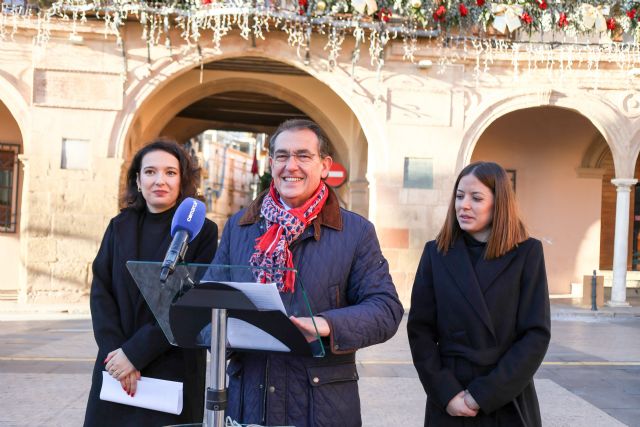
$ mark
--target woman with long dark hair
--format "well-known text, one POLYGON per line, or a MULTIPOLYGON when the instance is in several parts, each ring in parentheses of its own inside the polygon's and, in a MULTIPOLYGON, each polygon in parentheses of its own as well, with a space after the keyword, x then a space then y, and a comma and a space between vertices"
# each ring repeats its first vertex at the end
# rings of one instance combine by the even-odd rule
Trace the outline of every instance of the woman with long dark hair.
MULTIPOLYGON (((190 156, 174 141, 160 139, 152 142, 136 153, 128 170, 124 200, 127 206, 109 224, 94 262, 90 301, 93 326, 98 351, 85 418, 84 426, 156 426, 203 421, 206 356, 206 351, 181 349, 170 345, 127 269, 127 260, 162 261, 171 241, 170 228, 175 210, 183 199, 195 196, 200 171, 190 156), (183 410, 180 416, 101 400, 99 396, 102 383, 102 374, 105 370, 118 381, 128 395, 135 396, 138 380, 143 376, 183 382, 183 410)), ((185 262, 207 264, 213 259, 217 246, 217 226, 207 219, 199 234, 190 244, 185 256, 185 262)))
POLYGON ((427 243, 421 258, 414 282, 407 328, 413 361, 427 395, 425 426, 541 426, 541 419, 533 378, 545 355, 550 339, 550 319, 547 283, 542 246, 538 240, 529 237, 524 225, 519 217, 510 181, 504 169, 494 162, 476 162, 465 167, 457 178, 445 223, 435 240, 427 243))

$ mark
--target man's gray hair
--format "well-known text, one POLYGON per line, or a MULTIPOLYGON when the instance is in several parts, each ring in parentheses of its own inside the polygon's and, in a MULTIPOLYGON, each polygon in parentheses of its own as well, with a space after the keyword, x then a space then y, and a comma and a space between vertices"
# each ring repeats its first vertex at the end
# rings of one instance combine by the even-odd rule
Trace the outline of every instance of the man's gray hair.
POLYGON ((313 132, 316 136, 319 142, 319 154, 322 159, 331 155, 328 138, 324 132, 318 124, 308 119, 290 119, 280 124, 269 140, 269 152, 270 156, 274 156, 274 148, 277 137, 282 133, 286 131, 307 129, 313 132))

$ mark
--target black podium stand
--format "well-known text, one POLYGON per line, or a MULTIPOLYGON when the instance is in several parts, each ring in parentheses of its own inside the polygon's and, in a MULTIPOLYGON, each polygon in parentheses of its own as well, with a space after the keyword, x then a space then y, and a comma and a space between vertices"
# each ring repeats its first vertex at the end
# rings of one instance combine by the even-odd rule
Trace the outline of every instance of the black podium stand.
POLYGON ((267 289, 267 285, 254 283, 256 276, 268 271, 257 267, 180 264, 165 283, 160 282, 161 263, 128 261, 127 267, 169 342, 174 345, 186 348, 210 348, 211 353, 210 370, 210 385, 206 391, 207 426, 224 427, 224 413, 227 405, 226 388, 226 353, 227 349, 239 351, 286 351, 303 356, 324 357, 324 349, 317 331, 314 337, 307 337, 291 322, 285 305, 298 316, 313 317, 304 288, 300 282, 296 280, 296 291, 302 296, 288 299, 288 304, 280 304, 284 309, 273 309, 261 299, 271 291, 272 299, 275 289, 267 289), (239 324, 247 325, 277 343, 276 350, 271 347, 261 347, 259 338, 240 348, 229 345, 228 318, 239 324))

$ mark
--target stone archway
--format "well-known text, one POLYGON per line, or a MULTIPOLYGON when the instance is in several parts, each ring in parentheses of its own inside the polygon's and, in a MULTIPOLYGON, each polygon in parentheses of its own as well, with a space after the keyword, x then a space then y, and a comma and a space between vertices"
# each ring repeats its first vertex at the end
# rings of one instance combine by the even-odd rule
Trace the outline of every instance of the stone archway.
POLYGON ((563 93, 556 91, 545 92, 525 92, 478 105, 468 114, 463 138, 456 162, 456 170, 461 170, 470 160, 475 147, 480 137, 495 120, 511 112, 533 107, 552 106, 564 108, 575 111, 588 119, 600 133, 613 153, 616 164, 617 177, 633 176, 633 165, 629 166, 626 156, 630 149, 631 134, 628 122, 618 110, 605 99, 583 93, 563 93))
POLYGON ((23 194, 28 188, 24 180, 29 178, 26 172, 26 158, 23 154, 25 149, 25 120, 27 112, 26 105, 18 93, 14 92, 11 85, 5 83, 0 90, 0 122, 4 123, 0 130, 0 186, 2 190, 0 197, 0 261, 0 267, 3 272, 4 279, 0 285, 0 299, 7 300, 14 300, 23 299, 26 289, 26 275, 25 264, 26 249, 23 243, 26 239, 20 237, 27 232, 26 227, 28 223, 23 215, 25 198, 23 194))
POLYGON ((599 147, 592 147, 595 140, 604 141, 604 137, 590 120, 576 111, 552 106, 539 106, 510 112, 498 118, 486 128, 475 144, 470 160, 496 161, 505 167, 513 178, 521 214, 532 236, 542 241, 545 253, 550 292, 557 294, 570 294, 572 283, 582 283, 583 277, 599 267, 602 194, 602 174, 585 174, 585 153, 593 152, 587 157, 599 157, 599 147))
POLYGON ((17 126, 25 152, 29 148, 28 139, 29 134, 27 124, 29 121, 29 108, 24 96, 16 89, 15 84, 10 81, 14 78, 6 79, 0 73, 0 100, 10 113, 17 126))
POLYGON ((603 95, 599 95, 577 91, 562 92, 547 89, 536 92, 524 92, 501 98, 491 98, 486 102, 481 102, 470 108, 462 144, 455 167, 459 170, 470 161, 475 146, 479 138, 491 123, 505 114, 525 108, 544 106, 554 106, 569 109, 589 118, 590 122, 600 133, 610 148, 615 166, 615 174, 616 178, 613 182, 617 188, 616 211, 616 229, 614 239, 615 243, 613 276, 612 305, 625 305, 624 297, 626 278, 629 196, 630 188, 636 181, 633 177, 634 169, 638 151, 640 151, 637 130, 630 119, 637 118, 637 111, 629 111, 624 99, 607 98, 603 95), (633 113, 634 117, 629 116, 633 113))
MULTIPOLYGON (((228 91, 241 91, 258 93, 274 97, 286 102, 302 111, 324 129, 332 143, 336 159, 345 165, 349 173, 349 180, 343 193, 347 207, 367 216, 369 200, 366 162, 368 154, 367 146, 369 142, 366 131, 362 126, 354 110, 334 91, 328 85, 307 73, 295 76, 261 73, 241 73, 230 71, 203 71, 192 68, 177 74, 149 93, 145 90, 140 89, 140 93, 145 92, 145 99, 131 114, 128 119, 121 121, 120 141, 115 148, 119 151, 113 155, 125 159, 143 143, 159 135, 164 126, 183 109, 204 97, 228 91)), ((278 62, 269 58, 269 62, 278 62)))

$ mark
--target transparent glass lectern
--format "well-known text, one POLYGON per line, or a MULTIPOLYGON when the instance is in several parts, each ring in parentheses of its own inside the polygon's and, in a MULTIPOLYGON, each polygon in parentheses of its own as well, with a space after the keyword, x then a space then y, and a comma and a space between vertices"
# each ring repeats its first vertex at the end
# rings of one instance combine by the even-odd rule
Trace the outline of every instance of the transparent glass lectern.
POLYGON ((163 284, 160 280, 161 262, 127 261, 127 267, 170 344, 186 348, 211 348, 210 378, 212 386, 207 388, 207 426, 223 426, 226 403, 226 350, 287 352, 308 357, 324 357, 325 349, 314 322, 314 332, 304 334, 290 321, 289 316, 313 318, 313 313, 303 285, 295 270, 283 268, 266 268, 245 266, 189 264, 180 264, 163 284), (290 293, 280 293, 274 284, 269 282, 272 278, 286 274, 296 274, 295 291, 290 293))

